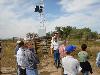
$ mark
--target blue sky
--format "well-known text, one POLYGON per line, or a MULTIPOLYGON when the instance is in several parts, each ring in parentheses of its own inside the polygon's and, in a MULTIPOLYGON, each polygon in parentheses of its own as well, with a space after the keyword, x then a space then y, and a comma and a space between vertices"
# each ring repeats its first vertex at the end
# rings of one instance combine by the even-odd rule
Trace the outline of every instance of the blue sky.
MULTIPOLYGON (((68 25, 79 28, 89 27, 92 31, 98 31, 96 32, 100 33, 100 20, 99 22, 100 16, 100 0, 44 0, 44 2, 45 24, 47 33, 49 31, 55 30, 53 29, 57 26, 68 26, 68 25)), ((35 5, 39 3, 38 2, 41 0, 0 0, 0 38, 6 38, 15 36, 20 37, 21 37, 25 36, 26 33, 31 32, 35 32, 37 33, 41 25, 40 21, 40 17, 39 13, 34 12, 35 5)))
POLYGON ((47 13, 51 13, 49 14, 55 15, 56 13, 57 16, 62 15, 63 12, 59 10, 61 10, 61 8, 59 4, 58 5, 59 0, 45 0, 45 12, 47 13))

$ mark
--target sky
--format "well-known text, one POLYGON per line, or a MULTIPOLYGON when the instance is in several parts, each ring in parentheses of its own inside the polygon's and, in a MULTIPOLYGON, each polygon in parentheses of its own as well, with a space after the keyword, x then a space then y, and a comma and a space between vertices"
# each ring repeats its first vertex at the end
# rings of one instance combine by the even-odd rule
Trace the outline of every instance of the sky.
MULTIPOLYGON (((44 24, 46 28, 46 32, 49 32, 54 30, 56 26, 70 26, 78 28, 82 28, 87 27, 91 29, 92 31, 96 31, 96 32, 100 33, 100 0, 44 0, 44 12, 45 20, 44 24)), ((34 12, 35 8, 35 6, 39 4, 40 0, 0 0, 0 38, 20 37, 24 37, 26 33, 30 32, 34 32, 37 33, 39 29, 40 29, 42 24, 40 23, 41 17, 40 19, 40 14, 38 12, 34 12)))

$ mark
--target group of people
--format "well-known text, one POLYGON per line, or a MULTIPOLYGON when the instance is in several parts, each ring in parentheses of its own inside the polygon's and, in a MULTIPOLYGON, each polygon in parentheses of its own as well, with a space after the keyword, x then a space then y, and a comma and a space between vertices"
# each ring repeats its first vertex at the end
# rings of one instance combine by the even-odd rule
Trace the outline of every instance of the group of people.
MULTIPOLYGON (((63 70, 63 74, 66 75, 78 75, 81 71, 83 75, 89 75, 89 71, 91 74, 93 73, 91 65, 89 61, 88 62, 89 57, 88 52, 85 50, 87 49, 87 45, 86 44, 82 44, 81 47, 81 51, 77 54, 78 58, 79 59, 77 59, 70 54, 75 51, 77 47, 74 45, 68 45, 68 41, 66 40, 65 40, 61 43, 59 43, 59 40, 58 33, 54 33, 54 36, 52 37, 51 44, 51 55, 53 52, 54 58, 54 64, 57 68, 61 66, 63 70)), ((100 52, 99 52, 96 59, 96 63, 99 68, 100 66, 100 52)))
POLYGON ((38 65, 39 63, 40 62, 38 57, 35 53, 35 49, 33 48, 32 43, 31 41, 24 41, 26 42, 22 41, 17 41, 16 49, 15 54, 16 52, 17 66, 17 75, 38 75, 37 63, 38 65))
MULTIPOLYGON (((82 44, 81 46, 81 50, 78 54, 77 52, 78 59, 77 59, 73 56, 70 54, 72 53, 78 48, 74 45, 67 44, 69 43, 67 42, 69 41, 65 40, 61 42, 59 42, 59 38, 58 33, 55 33, 53 37, 52 36, 51 44, 51 48, 50 46, 51 50, 50 50, 52 55, 53 52, 54 57, 53 55, 54 59, 54 64, 57 68, 61 67, 63 70, 63 75, 78 75, 81 71, 83 75, 89 75, 89 71, 92 74, 93 73, 91 65, 89 61, 88 62, 89 57, 88 52, 85 50, 87 50, 87 46, 86 44, 82 44)), ((35 50, 31 41, 17 41, 16 47, 15 50, 16 57, 17 67, 17 75, 38 75, 38 70, 37 66, 40 62, 38 57, 35 52, 35 50)), ((100 52, 98 52, 96 60, 96 64, 98 68, 99 67, 100 69, 100 52)), ((1 40, 0 42, 0 53, 1 55, 2 49, 1 40)), ((1 56, 0 55, 0 60, 1 60, 1 56)))

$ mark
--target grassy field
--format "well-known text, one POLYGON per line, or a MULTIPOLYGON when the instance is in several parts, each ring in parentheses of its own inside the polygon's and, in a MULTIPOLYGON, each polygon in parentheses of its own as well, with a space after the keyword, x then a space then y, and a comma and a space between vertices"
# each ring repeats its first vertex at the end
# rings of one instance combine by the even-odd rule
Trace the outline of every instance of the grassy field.
POLYGON ((3 53, 2 62, 1 63, 2 67, 14 67, 15 69, 16 60, 14 56, 15 49, 14 51, 15 47, 15 43, 7 41, 3 42, 3 53))
MULTIPOLYGON (((1 67, 5 67, 8 68, 9 67, 17 69, 16 68, 16 59, 14 55, 15 51, 15 43, 11 41, 4 41, 3 44, 3 48, 4 52, 3 50, 3 56, 1 62, 1 67)), ((92 41, 91 43, 91 41, 87 43, 88 45, 87 51, 88 51, 90 58, 90 60, 89 60, 91 63, 93 69, 94 75, 100 75, 100 69, 96 67, 95 61, 97 52, 100 51, 100 43, 97 43, 92 41)), ((81 50, 80 45, 84 42, 79 43, 76 41, 70 41, 69 44, 73 44, 77 46, 78 47, 76 51, 73 55, 77 58, 77 53, 81 50)), ((41 51, 39 51, 39 57, 40 55, 42 61, 43 57, 41 57, 42 55, 41 51)))

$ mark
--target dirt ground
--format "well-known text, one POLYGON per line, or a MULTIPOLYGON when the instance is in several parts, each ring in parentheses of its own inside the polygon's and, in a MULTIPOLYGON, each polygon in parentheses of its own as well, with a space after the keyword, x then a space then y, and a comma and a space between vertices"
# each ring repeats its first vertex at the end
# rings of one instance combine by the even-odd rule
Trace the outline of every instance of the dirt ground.
MULTIPOLYGON (((1 61, 0 60, 1 67, 0 65, 1 71, 4 73, 2 74, 0 75, 17 75, 16 72, 16 59, 14 55, 14 50, 15 46, 14 43, 10 43, 6 42, 4 45, 4 54, 1 61)), ((42 54, 39 52, 41 54, 37 54, 41 56, 38 57, 41 57, 40 64, 38 66, 39 75, 62 75, 62 71, 61 68, 58 68, 58 69, 54 66, 53 61, 53 55, 47 54, 42 54)), ((100 51, 100 46, 96 47, 91 46, 93 47, 88 48, 89 53, 91 57, 90 56, 90 60, 89 60, 92 66, 93 70, 93 74, 89 74, 92 75, 100 75, 100 68, 97 68, 95 62, 96 54, 98 51, 99 49, 100 51)), ((77 56, 77 52, 79 51, 76 51, 76 54, 73 55, 77 56)), ((81 75, 83 74, 78 74, 81 75)))
MULTIPOLYGON (((39 75, 62 75, 62 69, 60 68, 57 69, 54 65, 53 62, 53 57, 51 56, 44 55, 43 57, 43 61, 42 59, 40 65, 38 65, 39 75)), ((2 66, 1 71, 4 73, 0 75, 18 75, 16 73, 16 69, 11 67, 3 67, 2 66)), ((93 67, 93 72, 95 73, 89 75, 100 75, 100 69, 99 68, 95 70, 94 69, 93 67)), ((94 64, 93 62, 92 64, 94 64)), ((81 75, 80 73, 79 75, 81 75)))
MULTIPOLYGON (((58 69, 54 66, 53 61, 53 60, 52 56, 50 56, 44 55, 43 57, 43 61, 42 59, 39 65, 38 64, 38 68, 39 72, 38 70, 39 74, 40 75, 62 75, 60 74, 61 72, 61 68, 58 68, 58 69)), ((16 73, 16 69, 12 67, 1 67, 1 71, 4 73, 0 75, 18 75, 16 73)))

